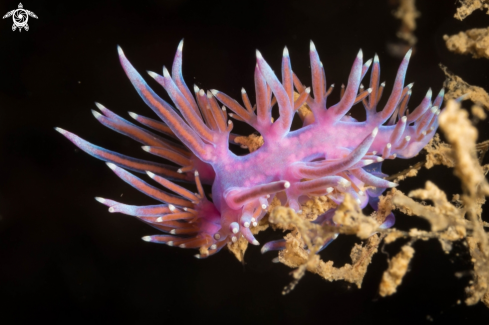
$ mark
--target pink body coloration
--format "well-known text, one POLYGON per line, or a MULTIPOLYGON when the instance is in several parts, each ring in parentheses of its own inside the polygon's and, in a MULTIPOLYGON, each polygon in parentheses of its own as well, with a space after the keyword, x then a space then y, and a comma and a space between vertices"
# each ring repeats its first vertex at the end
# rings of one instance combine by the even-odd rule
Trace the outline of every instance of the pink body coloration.
MULTIPOLYGON (((152 72, 148 74, 164 87, 176 107, 172 106, 156 95, 119 49, 121 64, 138 93, 163 122, 130 113, 131 117, 147 127, 180 140, 184 145, 165 139, 122 118, 98 104, 102 114, 94 111, 94 116, 104 125, 145 145, 143 150, 182 166, 180 168, 129 157, 95 146, 62 129, 57 129, 80 148, 95 157, 107 161, 110 168, 123 180, 163 204, 142 207, 132 206, 101 198, 96 199, 111 208, 108 210, 136 216, 169 235, 145 236, 143 240, 188 248, 202 248, 199 257, 205 257, 218 251, 228 242, 235 242, 241 235, 254 245, 259 245, 251 230, 268 211, 270 202, 277 193, 282 192, 289 207, 300 211, 303 200, 309 196, 325 195, 339 204, 347 193, 352 195, 363 208, 369 201, 376 209, 376 201, 383 189, 397 185, 382 178, 379 163, 385 159, 413 157, 423 148, 436 132, 444 91, 440 91, 432 104, 430 89, 420 104, 409 113, 408 106, 412 85, 404 86, 404 79, 411 52, 407 53, 401 64, 390 95, 384 108, 377 112, 377 106, 385 85, 379 85, 380 67, 377 56, 364 64, 361 50, 356 57, 346 86, 338 103, 327 108, 326 101, 333 88, 327 90, 324 69, 313 43, 310 48, 312 79, 312 89, 304 87, 292 70, 288 50, 284 50, 282 61, 282 80, 279 80, 258 51, 255 72, 256 105, 252 105, 247 93, 242 89, 243 106, 225 94, 215 90, 205 91, 194 86, 193 94, 183 80, 181 69, 183 40, 177 50, 171 73, 164 67, 162 76, 152 72), (251 125, 263 136, 264 145, 248 155, 238 156, 228 149, 235 136, 230 133, 233 126, 228 115, 251 125), (290 131, 293 116, 305 102, 312 112, 303 118, 303 127, 295 131, 290 131), (366 121, 360 122, 346 115, 353 105, 361 101, 368 113, 366 121), (142 173, 146 172, 160 187, 153 186, 121 168, 142 173), (193 193, 170 181, 195 181, 198 193, 193 193), (370 88, 365 91, 360 84, 371 65, 370 88), (212 185, 212 202, 206 198, 201 182, 212 185), (271 109, 277 103, 280 117, 272 123, 271 109), (225 107, 234 112, 227 115, 225 107)), ((284 248, 280 241, 267 244, 265 251, 284 248)), ((332 222, 330 210, 327 217, 319 218, 318 222, 332 222)), ((383 227, 391 226, 394 220, 392 215, 383 227)), ((325 246, 333 239, 326 240, 325 246)))

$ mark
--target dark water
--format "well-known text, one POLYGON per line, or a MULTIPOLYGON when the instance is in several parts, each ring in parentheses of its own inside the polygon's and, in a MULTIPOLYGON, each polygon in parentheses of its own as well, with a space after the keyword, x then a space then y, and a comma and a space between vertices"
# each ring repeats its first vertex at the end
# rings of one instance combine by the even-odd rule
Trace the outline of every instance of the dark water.
MULTIPOLYGON (((388 298, 378 298, 377 287, 386 264, 386 255, 376 254, 360 289, 344 282, 330 283, 308 273, 294 291, 283 297, 280 292, 291 280, 288 267, 271 263, 274 253, 261 255, 257 248, 249 249, 243 266, 226 251, 206 260, 195 260, 193 251, 145 243, 139 238, 153 233, 153 229, 127 216, 110 214, 93 197, 100 196, 134 204, 151 204, 150 200, 118 179, 103 163, 78 150, 52 128, 58 125, 108 149, 147 159, 138 144, 101 126, 90 113, 96 100, 124 117, 130 111, 151 116, 150 112, 133 89, 118 62, 116 44, 121 45, 129 59, 139 71, 161 71, 162 65, 170 66, 179 40, 185 37, 183 74, 189 85, 222 90, 237 98, 243 85, 252 94, 255 49, 259 49, 275 71, 279 71, 282 49, 287 44, 292 60, 292 67, 305 84, 310 84, 308 55, 309 39, 314 40, 325 68, 328 82, 345 83, 355 55, 361 47, 367 59, 378 53, 382 68, 382 77, 390 90, 400 59, 388 55, 387 44, 395 42, 398 23, 391 15, 393 8, 388 1, 217 1, 156 0, 125 3, 114 1, 24 1, 24 8, 33 11, 39 18, 29 18, 29 32, 11 32, 12 18, 0 20, 0 222, 0 321, 4 324, 44 323, 49 324, 171 324, 175 323, 282 324, 489 324, 489 309, 480 304, 470 308, 456 302, 464 299, 464 289, 471 277, 455 278, 454 273, 471 270, 470 258, 459 242, 450 254, 444 254, 437 242, 417 242, 411 268, 397 294, 388 298)), ((437 63, 443 63, 468 82, 488 89, 489 61, 451 54, 444 47, 443 34, 489 25, 489 17, 479 11, 463 22, 454 21, 455 1, 418 1, 421 13, 416 34, 419 40, 406 80, 414 83, 412 102, 419 103, 429 86, 437 93, 445 79, 437 63)), ((403 192, 421 186, 429 179, 452 195, 459 191, 459 182, 446 167, 437 167, 401 184, 403 192)), ((322 253, 340 265, 346 262, 354 238, 340 238, 322 253)), ((429 227, 422 220, 398 215, 397 226, 403 229, 429 227)), ((383 171, 394 173, 419 160, 387 162, 383 171)), ((17 7, 17 1, 3 1, 0 5, 1 15, 17 7)), ((488 121, 479 124, 481 141, 489 138, 488 121)), ((268 232, 257 237, 262 242, 279 235, 268 232)), ((251 133, 250 129, 236 124, 235 132, 251 133)), ((398 243, 385 249, 393 255, 400 248, 398 243)), ((355 108, 352 115, 362 118, 362 109, 355 108)), ((160 95, 165 92, 150 81, 160 95)))

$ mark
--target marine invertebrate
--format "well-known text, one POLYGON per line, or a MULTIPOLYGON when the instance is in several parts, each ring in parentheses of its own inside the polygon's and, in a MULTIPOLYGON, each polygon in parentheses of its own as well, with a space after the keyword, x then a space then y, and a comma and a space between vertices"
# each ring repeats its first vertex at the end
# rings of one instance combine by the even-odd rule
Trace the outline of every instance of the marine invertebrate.
MULTIPOLYGON (((131 206, 103 198, 96 199, 109 207, 109 211, 136 216, 166 234, 143 237, 146 241, 190 248, 201 248, 198 257, 206 257, 217 252, 229 242, 236 242, 241 235, 251 244, 259 244, 251 231, 268 212, 271 200, 276 196, 292 209, 299 210, 305 197, 325 195, 335 203, 341 203, 347 194, 352 196, 363 209, 369 201, 375 207, 382 190, 397 185, 382 178, 379 165, 384 159, 409 158, 417 154, 433 136, 438 126, 438 116, 444 93, 443 88, 432 104, 430 89, 419 105, 410 112, 408 108, 412 85, 403 86, 411 51, 407 53, 401 63, 390 95, 383 109, 376 112, 385 84, 379 84, 380 68, 378 57, 363 63, 362 50, 356 57, 340 101, 327 108, 326 101, 334 86, 327 89, 325 73, 314 44, 310 44, 312 88, 306 88, 292 71, 288 50, 284 49, 282 61, 282 80, 279 80, 260 53, 256 52, 257 64, 254 72, 256 104, 252 105, 246 90, 241 90, 244 107, 223 92, 215 90, 205 91, 194 86, 194 96, 181 76, 183 40, 178 47, 171 73, 164 67, 162 76, 150 71, 149 75, 164 87, 176 108, 155 94, 119 49, 120 61, 127 75, 138 93, 163 122, 131 113, 131 117, 147 127, 180 140, 184 146, 165 139, 124 119, 98 103, 101 114, 94 111, 94 115, 100 123, 141 143, 145 151, 178 164, 180 168, 130 157, 98 147, 65 130, 57 129, 82 150, 107 162, 110 167, 122 180, 163 204, 146 206, 131 206), (236 156, 229 148, 229 142, 236 136, 230 133, 234 124, 227 119, 228 115, 249 124, 262 135, 264 143, 259 149, 245 156, 236 156), (303 116, 303 127, 294 131, 290 130, 293 116, 305 103, 312 113, 303 116), (346 115, 353 105, 362 102, 367 113, 366 121, 358 121, 346 115), (147 174, 150 178, 178 195, 171 194, 145 182, 124 169, 147 174), (193 193, 172 181, 196 182, 198 193, 193 193), (371 65, 370 88, 364 90, 361 82, 371 65), (205 195, 201 182, 212 185, 212 203, 205 195), (271 110, 276 103, 281 117, 272 122, 271 110), (234 113, 226 114, 226 107, 234 113)), ((282 241, 266 244, 265 250, 283 248, 282 241)), ((323 223, 331 222, 331 212, 315 221, 323 223)), ((384 221, 384 228, 393 224, 392 216, 384 221)), ((333 239, 329 237, 324 246, 333 239)))

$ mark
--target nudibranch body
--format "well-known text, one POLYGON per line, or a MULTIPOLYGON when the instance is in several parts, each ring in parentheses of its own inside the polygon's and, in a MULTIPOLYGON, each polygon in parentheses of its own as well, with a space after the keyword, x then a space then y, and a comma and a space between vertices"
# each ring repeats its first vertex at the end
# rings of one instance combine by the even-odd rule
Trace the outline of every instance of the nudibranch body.
MULTIPOLYGON (((102 124, 143 144, 143 150, 177 164, 180 168, 130 157, 98 147, 65 130, 57 129, 82 150, 107 162, 110 168, 126 182, 163 204, 147 206, 132 206, 101 198, 96 200, 108 206, 110 212, 118 212, 138 217, 166 234, 143 237, 146 241, 191 248, 201 248, 200 257, 206 257, 217 252, 229 242, 235 242, 241 235, 253 245, 259 245, 251 230, 268 211, 271 200, 280 192, 286 205, 298 212, 305 197, 324 195, 340 204, 348 193, 364 208, 368 202, 376 208, 377 198, 384 189, 398 185, 382 178, 380 166, 383 159, 410 158, 417 154, 433 136, 436 131, 444 93, 442 89, 433 102, 431 89, 416 108, 409 112, 408 106, 412 85, 403 86, 411 51, 406 54, 397 73, 392 92, 383 109, 377 112, 377 106, 382 95, 385 83, 379 85, 380 69, 378 57, 363 63, 362 50, 358 53, 339 102, 327 108, 326 101, 333 88, 327 89, 324 69, 314 45, 310 44, 310 58, 312 77, 312 88, 306 88, 292 71, 288 50, 284 49, 280 81, 258 51, 254 74, 256 104, 252 105, 246 90, 242 90, 243 106, 222 92, 215 90, 205 91, 195 86, 192 95, 181 74, 183 40, 178 47, 171 73, 164 67, 162 76, 150 71, 149 75, 164 87, 176 108, 155 94, 119 49, 120 61, 127 75, 141 97, 163 122, 131 113, 131 117, 145 126, 180 141, 183 145, 167 139, 127 121, 98 103, 101 114, 95 111, 94 115, 102 124), (228 116, 249 124, 261 134, 265 143, 254 152, 244 156, 238 156, 228 149, 236 135, 231 133, 233 125, 228 116), (294 114, 305 104, 312 113, 303 117, 303 127, 294 131, 290 130, 294 114), (363 102, 366 112, 366 121, 360 122, 346 115, 354 104, 363 102), (149 184, 124 169, 146 174, 152 179, 176 195, 149 184), (174 181, 195 182, 198 193, 194 193, 174 183, 174 181), (361 82, 371 65, 370 88, 364 89, 361 82), (205 195, 202 183, 212 185, 212 203, 205 195), (276 103, 281 117, 273 121, 271 111, 276 103), (226 108, 234 112, 228 114, 226 108)), ((281 243, 273 242, 266 245, 265 250, 282 248, 281 243)), ((316 222, 331 222, 331 210, 316 222)), ((393 223, 393 216, 382 226, 387 227, 393 223)))

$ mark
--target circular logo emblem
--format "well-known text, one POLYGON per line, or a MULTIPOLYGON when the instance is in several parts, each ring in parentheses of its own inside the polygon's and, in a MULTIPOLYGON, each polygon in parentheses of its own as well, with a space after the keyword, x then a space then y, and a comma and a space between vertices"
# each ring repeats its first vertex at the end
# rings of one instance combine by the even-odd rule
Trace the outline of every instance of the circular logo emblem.
POLYGON ((19 32, 24 28, 27 32, 29 29, 29 27, 27 23, 28 21, 29 16, 37 19, 38 17, 32 12, 28 10, 23 9, 23 5, 19 2, 18 9, 10 11, 5 16, 4 14, 3 19, 7 18, 11 16, 12 16, 13 20, 12 30, 14 31, 18 28, 19 32))

